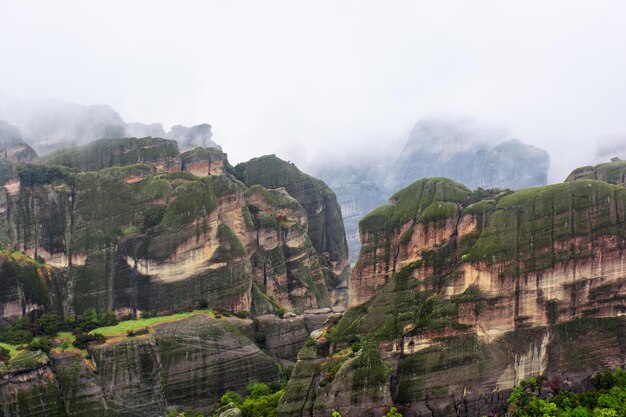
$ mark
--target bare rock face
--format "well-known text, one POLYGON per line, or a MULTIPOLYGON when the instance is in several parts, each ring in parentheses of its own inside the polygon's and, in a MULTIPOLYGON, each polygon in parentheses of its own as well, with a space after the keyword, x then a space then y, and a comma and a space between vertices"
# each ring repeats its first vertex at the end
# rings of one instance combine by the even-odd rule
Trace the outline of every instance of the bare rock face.
POLYGON ((6 417, 36 416, 164 416, 168 407, 193 408, 208 411, 226 390, 231 390, 242 393, 249 381, 268 382, 278 379, 279 365, 275 360, 259 349, 253 339, 254 332, 250 320, 228 319, 215 319, 202 314, 187 319, 155 326, 151 334, 129 338, 119 335, 103 345, 90 347, 93 363, 78 352, 52 352, 52 364, 44 354, 32 353, 25 364, 9 363, 10 369, 0 368, 0 412, 6 417))
POLYGON ((292 164, 281 160, 273 155, 253 159, 247 162, 239 164, 232 170, 238 179, 248 186, 259 185, 270 189, 283 188, 305 208, 308 220, 308 227, 307 232, 315 249, 321 256, 320 260, 325 272, 326 284, 329 289, 333 305, 347 305, 348 299, 348 286, 347 282, 350 268, 345 233, 342 221, 340 208, 335 195, 325 183, 302 172, 292 164))
POLYGON ((175 141, 154 138, 99 140, 85 146, 55 153, 46 158, 46 165, 26 165, 20 169, 18 183, 0 188, 0 245, 23 251, 31 257, 46 262, 44 280, 36 300, 30 294, 35 290, 20 291, 9 269, 0 276, 11 289, 0 296, 0 309, 4 317, 22 315, 33 309, 51 309, 66 315, 81 314, 86 308, 113 309, 120 313, 161 312, 197 305, 201 300, 213 308, 262 314, 314 309, 332 306, 333 264, 329 264, 329 255, 316 249, 310 234, 310 220, 308 211, 284 189, 269 189, 256 185, 249 188, 232 177, 226 155, 219 150, 197 148, 179 155, 175 141))
POLYGON ((386 406, 396 405, 405 416, 477 416, 501 413, 511 387, 530 376, 557 377, 579 389, 594 371, 623 365, 626 351, 625 326, 626 271, 624 264, 626 241, 626 188, 600 181, 584 180, 509 193, 474 192, 450 180, 434 178, 421 180, 393 195, 389 204, 372 212, 361 221, 362 251, 350 281, 352 306, 338 323, 322 331, 302 350, 278 412, 280 416, 326 415, 334 408, 345 414, 378 413, 386 406), (357 341, 353 356, 345 351, 357 341), (357 366, 363 359, 369 366, 357 366))
POLYGON ((40 352, 24 352, 19 358, 11 359, 8 364, 0 363, 0 415, 10 417, 33 416, 37 417, 58 416, 66 416, 65 410, 61 401, 60 394, 55 383, 54 376, 48 357, 40 352))

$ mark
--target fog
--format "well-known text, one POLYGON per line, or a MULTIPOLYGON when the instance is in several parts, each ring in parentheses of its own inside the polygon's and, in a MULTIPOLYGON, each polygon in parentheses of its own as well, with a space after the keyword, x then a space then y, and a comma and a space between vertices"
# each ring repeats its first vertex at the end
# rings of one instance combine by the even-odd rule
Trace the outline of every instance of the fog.
POLYGON ((232 163, 270 152, 304 166, 332 156, 333 161, 376 160, 372 155, 387 158, 400 151, 415 122, 428 115, 463 114, 551 153, 550 182, 562 181, 571 169, 619 155, 625 158, 626 126, 626 24, 626 2, 617 1, 428 1, 205 1, 18 1, 0 0, 0 95, 23 100, 57 99, 84 104, 110 104, 126 122, 162 123, 165 127, 211 123, 214 141, 223 146, 232 163))

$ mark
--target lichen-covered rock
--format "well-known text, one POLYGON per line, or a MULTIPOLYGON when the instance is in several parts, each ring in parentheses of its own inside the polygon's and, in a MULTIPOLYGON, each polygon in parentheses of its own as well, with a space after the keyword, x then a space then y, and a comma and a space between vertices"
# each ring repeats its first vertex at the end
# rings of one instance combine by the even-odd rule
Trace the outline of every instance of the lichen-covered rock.
POLYGON ((435 178, 419 181, 393 195, 390 204, 372 212, 361 221, 362 252, 351 279, 352 306, 338 323, 321 332, 313 360, 300 357, 278 413, 283 416, 326 415, 333 408, 349 415, 365 413, 362 404, 371 403, 370 408, 377 414, 380 406, 397 405, 405 416, 477 416, 500 413, 511 388, 524 378, 542 375, 568 381, 575 390, 596 370, 623 365, 625 348, 626 272, 623 261, 626 254, 626 189, 596 180, 584 180, 508 193, 472 191, 450 180, 435 178), (391 371, 387 378, 381 378, 376 400, 356 388, 347 370, 351 359, 343 352, 357 341, 361 353, 372 342, 391 371))
POLYGON ((136 164, 153 164, 157 169, 165 171, 179 170, 178 156, 179 156, 178 146, 176 141, 158 138, 145 137, 139 138, 101 139, 79 147, 62 149, 46 156, 43 159, 46 164, 52 166, 59 165, 84 171, 95 171, 116 166, 126 166, 136 164))
MULTIPOLYGON (((0 190, 0 239, 0 245, 22 251, 55 269, 45 294, 46 306, 65 315, 80 314, 87 308, 112 309, 124 314, 144 311, 161 312, 193 306, 202 301, 214 308, 235 311, 250 311, 255 314, 278 313, 329 307, 332 303, 328 282, 335 283, 329 270, 327 253, 322 254, 316 249, 308 232, 310 221, 306 209, 283 189, 270 190, 258 185, 249 188, 224 171, 229 165, 225 154, 218 150, 200 148, 178 155, 175 142, 161 139, 98 140, 77 153, 61 152, 49 158, 67 166, 25 165, 20 167, 18 185, 15 190, 4 187, 0 190), (101 147, 110 148, 110 158, 90 158, 101 147)), ((2 302, 23 305, 14 284, 2 302)))
POLYGON ((0 414, 4 417, 48 417, 52 416, 65 417, 66 413, 59 393, 49 361, 46 355, 39 352, 24 351, 8 362, 8 368, 3 366, 0 370, 0 414))
POLYGON ((51 307, 52 303, 49 288, 56 272, 48 266, 37 262, 21 253, 5 250, 0 252, 0 308, 0 317, 21 317, 35 310, 43 310, 51 307))
POLYGON ((237 165, 233 171, 237 178, 250 187, 254 185, 261 185, 266 188, 283 188, 305 208, 308 220, 308 227, 307 232, 316 250, 321 256, 322 265, 325 269, 326 282, 331 294, 333 304, 347 304, 347 280, 349 272, 349 260, 346 239, 340 209, 335 195, 326 184, 302 172, 292 164, 279 159, 273 155, 269 155, 251 160, 237 165))
POLYGON ((53 366, 47 356, 40 352, 25 351, 9 361, 8 366, 0 369, 0 415, 8 417, 47 416, 165 416, 167 408, 191 408, 208 411, 228 389, 242 393, 249 382, 269 382, 278 379, 279 363, 260 349, 254 342, 254 329, 250 320, 210 318, 206 315, 198 315, 186 319, 157 325, 146 335, 128 338, 123 335, 114 337, 103 345, 91 346, 92 363, 77 351, 51 352, 53 366))
POLYGON ((626 161, 617 160, 611 162, 600 164, 593 167, 591 166, 587 166, 575 169, 565 180, 567 182, 588 179, 598 180, 618 185, 626 186, 626 161))

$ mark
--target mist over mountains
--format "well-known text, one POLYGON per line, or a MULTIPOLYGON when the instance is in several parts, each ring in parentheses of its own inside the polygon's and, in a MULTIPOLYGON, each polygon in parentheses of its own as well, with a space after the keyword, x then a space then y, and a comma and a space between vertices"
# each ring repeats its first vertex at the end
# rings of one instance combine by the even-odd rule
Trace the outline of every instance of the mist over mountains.
POLYGON ((359 222, 363 216, 382 204, 396 191, 422 178, 433 177, 451 178, 466 185, 471 189, 484 188, 516 189, 546 185, 550 159, 547 152, 513 138, 504 130, 482 125, 470 118, 428 117, 421 120, 415 125, 406 142, 395 158, 366 156, 344 164, 333 162, 316 161, 311 168, 313 173, 326 181, 336 193, 342 209, 351 258, 355 263, 360 249, 359 222))
POLYGON ((0 120, 5 120, 19 129, 24 140, 30 144, 41 156, 64 147, 83 145, 95 140, 103 138, 138 137, 151 136, 177 140, 181 149, 190 149, 197 146, 221 149, 212 139, 211 125, 205 124, 190 127, 175 125, 167 133, 160 122, 150 124, 134 122, 126 123, 116 110, 106 104, 84 105, 57 100, 20 100, 0 96, 0 120))

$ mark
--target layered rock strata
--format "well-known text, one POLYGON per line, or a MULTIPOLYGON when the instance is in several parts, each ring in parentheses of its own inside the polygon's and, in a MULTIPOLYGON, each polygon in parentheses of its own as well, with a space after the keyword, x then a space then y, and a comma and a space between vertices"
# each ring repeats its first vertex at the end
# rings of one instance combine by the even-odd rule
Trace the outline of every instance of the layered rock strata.
POLYGON ((585 180, 509 193, 474 192, 450 180, 434 178, 419 181, 395 194, 387 205, 372 212, 361 221, 362 250, 350 281, 352 307, 338 323, 315 335, 302 350, 279 409, 279 416, 326 415, 334 408, 349 416, 365 413, 379 414, 394 404, 407 416, 476 416, 502 413, 510 388, 529 376, 555 377, 573 389, 580 389, 593 371, 625 364, 626 271, 624 261, 626 242, 626 188, 594 180, 585 180))

